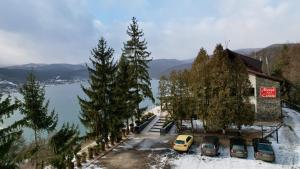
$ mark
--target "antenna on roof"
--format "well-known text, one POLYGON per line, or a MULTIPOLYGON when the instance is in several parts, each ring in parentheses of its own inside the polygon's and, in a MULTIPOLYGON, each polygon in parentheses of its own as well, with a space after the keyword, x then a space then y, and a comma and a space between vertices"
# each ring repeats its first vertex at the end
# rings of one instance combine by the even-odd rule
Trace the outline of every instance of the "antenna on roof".
POLYGON ((225 41, 225 49, 228 49, 228 46, 230 42, 230 40, 226 40, 228 41, 225 41))

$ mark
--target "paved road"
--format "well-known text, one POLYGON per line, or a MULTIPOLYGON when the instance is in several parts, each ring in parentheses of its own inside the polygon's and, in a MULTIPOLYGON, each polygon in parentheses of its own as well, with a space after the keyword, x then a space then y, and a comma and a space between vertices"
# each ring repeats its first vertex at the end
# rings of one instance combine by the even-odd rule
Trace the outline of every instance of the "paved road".
MULTIPOLYGON (((161 155, 172 154, 172 150, 170 149, 172 140, 174 136, 161 136, 155 133, 151 134, 147 133, 147 135, 136 135, 132 136, 129 140, 123 143, 107 155, 100 159, 100 166, 104 168, 113 169, 146 169, 152 166, 162 165, 161 162, 161 155)), ((171 167, 166 165, 161 167, 167 169, 171 167)))

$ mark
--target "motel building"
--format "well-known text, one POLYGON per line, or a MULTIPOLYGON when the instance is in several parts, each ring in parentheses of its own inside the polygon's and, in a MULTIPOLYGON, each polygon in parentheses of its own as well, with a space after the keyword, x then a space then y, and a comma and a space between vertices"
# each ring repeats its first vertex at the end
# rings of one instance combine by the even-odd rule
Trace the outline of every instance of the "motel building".
POLYGON ((253 106, 255 113, 256 121, 276 121, 280 119, 281 115, 281 109, 280 88, 281 80, 277 78, 269 76, 263 73, 262 68, 262 62, 253 58, 236 53, 228 49, 224 51, 228 56, 235 57, 239 57, 245 65, 249 74, 249 79, 251 83, 252 87, 250 90, 250 102, 253 106))

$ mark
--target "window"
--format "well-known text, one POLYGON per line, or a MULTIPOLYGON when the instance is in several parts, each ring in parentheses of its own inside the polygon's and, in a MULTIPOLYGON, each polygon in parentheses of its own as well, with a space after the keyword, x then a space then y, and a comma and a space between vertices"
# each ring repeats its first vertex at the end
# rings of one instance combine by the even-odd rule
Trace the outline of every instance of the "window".
POLYGON ((192 137, 187 137, 186 142, 188 142, 191 138, 192 137))
POLYGON ((248 96, 255 96, 255 89, 253 88, 249 88, 248 91, 248 96))
POLYGON ((175 144, 184 144, 186 143, 182 140, 177 140, 176 139, 175 144))

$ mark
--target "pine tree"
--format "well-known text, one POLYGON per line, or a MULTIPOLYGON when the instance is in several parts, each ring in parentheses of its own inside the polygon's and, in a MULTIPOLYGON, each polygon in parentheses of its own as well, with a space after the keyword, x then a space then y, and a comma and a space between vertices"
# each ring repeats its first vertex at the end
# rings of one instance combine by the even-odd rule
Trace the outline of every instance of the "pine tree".
POLYGON ((177 128, 180 129, 180 126, 182 126, 182 121, 191 117, 190 110, 191 112, 191 107, 192 105, 190 101, 191 99, 189 93, 188 86, 188 82, 187 71, 181 71, 175 72, 177 71, 172 71, 169 78, 169 83, 170 83, 169 87, 170 95, 168 96, 169 112, 171 116, 171 117, 176 123, 177 128))
POLYGON ((195 98, 192 93, 191 82, 192 84, 191 72, 190 70, 184 69, 180 74, 180 78, 183 84, 182 86, 183 94, 182 92, 184 111, 185 109, 185 119, 189 119, 191 124, 191 129, 193 133, 194 131, 193 119, 196 118, 197 114, 196 109, 196 102, 195 98))
POLYGON ((144 35, 143 31, 139 29, 136 18, 132 17, 132 22, 128 28, 127 33, 130 38, 124 45, 123 50, 123 54, 128 60, 132 70, 131 76, 132 78, 131 88, 134 92, 135 94, 134 98, 135 104, 136 117, 139 121, 140 120, 142 112, 146 109, 146 107, 142 108, 139 107, 139 105, 143 100, 145 98, 150 98, 154 103, 154 99, 152 94, 151 87, 150 79, 148 71, 148 64, 151 60, 150 58, 149 60, 150 54, 147 50, 147 44, 145 40, 146 39, 142 39, 144 35))
POLYGON ((62 169, 69 168, 69 169, 74 168, 72 160, 77 152, 80 150, 79 137, 79 133, 78 128, 73 125, 69 125, 68 123, 63 125, 61 129, 54 134, 49 140, 49 144, 55 156, 51 158, 50 162, 52 166, 58 169, 62 169))
POLYGON ((249 89, 251 88, 251 84, 249 80, 249 76, 246 67, 239 57, 233 57, 228 56, 228 53, 225 53, 225 57, 229 57, 229 69, 231 77, 230 83, 228 83, 232 86, 229 86, 230 90, 230 95, 228 98, 229 104, 232 111, 231 117, 233 115, 233 119, 231 123, 235 125, 239 128, 240 130, 242 125, 252 125, 254 122, 255 118, 255 114, 254 109, 251 105, 249 101, 249 89))
POLYGON ((33 153, 35 161, 35 168, 38 168, 39 163, 38 158, 39 145, 38 142, 40 138, 43 131, 51 132, 55 129, 57 122, 57 115, 53 109, 48 115, 48 109, 49 101, 48 99, 45 103, 45 90, 36 79, 32 72, 31 72, 28 77, 26 83, 22 86, 23 87, 19 90, 23 97, 23 101, 20 101, 21 104, 20 111, 25 117, 26 121, 25 126, 32 129, 34 132, 34 139, 35 147, 33 153))
POLYGON ((285 76, 286 75, 290 74, 286 71, 288 71, 288 67, 290 63, 290 57, 288 55, 288 51, 289 49, 287 45, 283 45, 282 49, 281 50, 280 54, 277 59, 276 59, 274 64, 272 66, 271 75, 274 76, 281 77, 282 79, 284 75, 283 72, 285 72, 285 76))
POLYGON ((96 48, 91 51, 92 55, 90 59, 92 63, 91 67, 87 66, 88 68, 90 78, 88 87, 82 86, 82 89, 87 96, 87 98, 82 98, 78 97, 80 104, 82 110, 80 120, 88 129, 87 133, 87 137, 96 139, 97 143, 102 142, 102 148, 104 148, 104 143, 108 143, 108 137, 110 130, 110 125, 111 113, 114 109, 112 102, 112 98, 114 81, 116 69, 116 66, 112 59, 113 55, 113 49, 107 46, 106 41, 102 37, 98 43, 96 48))
POLYGON ((210 72, 209 61, 209 57, 207 53, 204 48, 201 48, 197 56, 192 65, 190 77, 191 79, 191 87, 194 99, 195 99, 196 103, 196 111, 200 118, 203 122, 205 129, 206 127, 206 121, 208 110, 209 101, 210 95, 210 76, 209 78, 210 72))
POLYGON ((240 129, 242 125, 249 125, 253 124, 254 120, 254 112, 249 102, 248 96, 249 90, 251 86, 248 77, 248 73, 245 66, 242 62, 239 57, 229 55, 228 50, 223 50, 223 47, 221 45, 217 45, 212 59, 210 63, 211 70, 210 77, 211 78, 210 82, 211 96, 210 103, 208 109, 209 109, 207 119, 208 127, 215 130, 223 129, 223 133, 227 127, 231 125, 236 125, 240 129))
POLYGON ((209 128, 214 130, 225 129, 232 122, 233 118, 232 114, 232 110, 230 107, 230 101, 229 101, 231 93, 230 92, 230 85, 231 81, 230 77, 231 77, 229 69, 229 64, 228 66, 229 61, 228 57, 224 57, 224 51, 222 45, 219 44, 214 51, 213 56, 211 62, 211 90, 212 95, 210 100, 208 116, 207 117, 207 124, 209 128))
MULTIPOLYGON (((20 138, 23 131, 19 128, 23 125, 24 121, 24 120, 21 119, 6 127, 2 128, 0 128, 0 168, 6 169, 10 169, 17 168, 16 160, 15 159, 11 153, 11 149, 14 145, 20 138)), ((0 124, 3 124, 4 120, 10 117, 18 107, 17 103, 12 103, 10 97, 3 98, 1 94, 0 97, 0 124)))
POLYGON ((121 56, 121 57, 118 64, 118 69, 116 75, 116 84, 115 93, 116 105, 116 109, 122 113, 120 113, 121 115, 120 116, 126 121, 127 133, 129 133, 129 118, 133 117, 134 116, 133 112, 135 107, 134 105, 135 103, 133 101, 134 95, 133 91, 130 90, 132 80, 130 75, 131 75, 131 68, 127 59, 123 56, 121 56))

